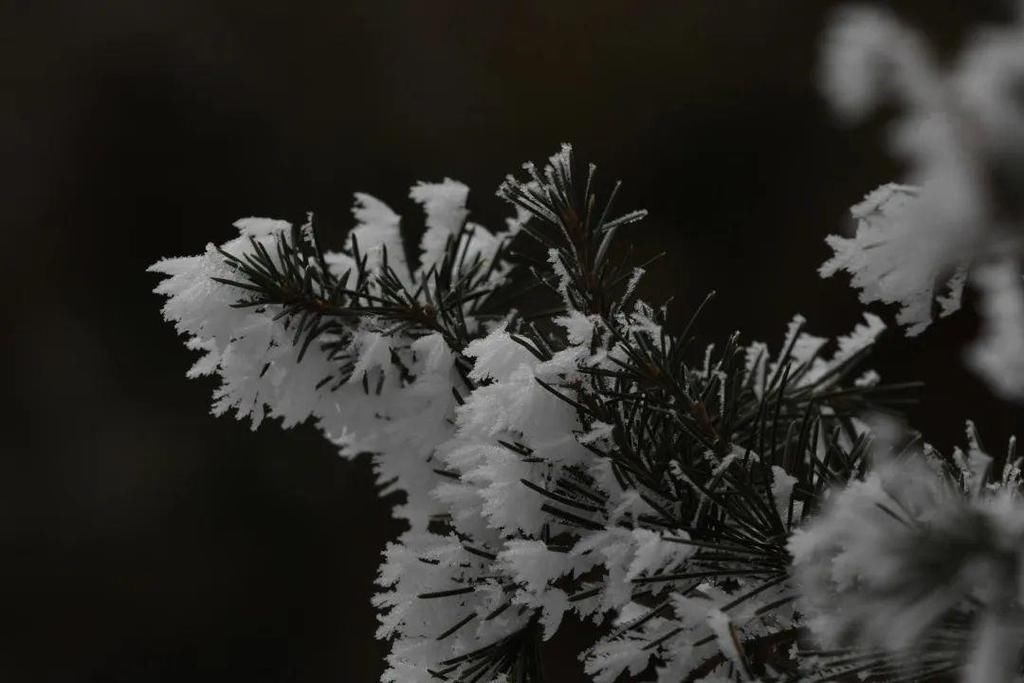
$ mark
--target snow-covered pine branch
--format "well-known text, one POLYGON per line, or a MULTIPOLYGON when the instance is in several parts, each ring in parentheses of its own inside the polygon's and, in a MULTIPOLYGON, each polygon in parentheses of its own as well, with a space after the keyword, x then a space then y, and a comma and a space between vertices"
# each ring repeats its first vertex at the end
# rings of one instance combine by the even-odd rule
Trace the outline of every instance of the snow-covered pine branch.
POLYGON ((851 209, 857 232, 852 238, 828 237, 834 256, 820 268, 824 278, 846 269, 865 303, 876 301, 900 305, 897 320, 911 336, 922 333, 936 316, 947 316, 959 309, 965 281, 970 280, 980 296, 984 326, 981 337, 967 353, 968 362, 1002 397, 1024 399, 1024 293, 1020 270, 1024 208, 1020 198, 1024 164, 1024 115, 1019 90, 1024 74, 1024 23, 1020 16, 1010 25, 973 31, 955 62, 947 69, 940 68, 922 38, 884 11, 851 7, 837 17, 825 43, 823 78, 825 92, 845 120, 859 121, 884 101, 892 101, 902 112, 891 130, 891 151, 906 162, 909 170, 900 184, 884 184, 851 209))
MULTIPOLYGON (((775 347, 734 335, 699 352, 691 347, 701 306, 680 326, 636 294, 644 269, 615 244, 645 212, 616 213, 617 186, 603 194, 594 165, 579 174, 567 145, 543 164, 506 179, 497 192, 515 211, 500 231, 468 221, 467 187, 455 181, 417 184, 409 196, 424 209, 426 228, 417 251, 409 249, 399 214, 372 197, 359 194, 341 251, 325 250, 319 225, 251 218, 238 221, 239 236, 200 255, 157 262, 165 315, 202 357, 188 374, 218 376, 214 413, 232 412, 256 426, 268 416, 288 427, 311 419, 345 456, 370 453, 383 491, 405 492, 396 512, 409 528, 387 546, 378 578, 379 637, 392 645, 384 682, 542 682, 546 644, 558 630, 591 621, 597 638, 580 655, 584 671, 597 683, 626 681, 928 681, 954 677, 973 683, 1020 681, 1024 515, 1015 445, 990 457, 970 422, 966 450, 943 456, 917 435, 879 419, 912 399, 913 385, 886 385, 863 365, 885 325, 871 313, 835 342, 809 334, 797 315, 775 347), (553 307, 535 304, 546 291, 553 307)), ((1024 301, 1012 190, 1024 131, 1009 85, 1024 66, 1020 26, 982 34, 948 76, 935 67, 918 38, 884 14, 860 10, 841 16, 829 42, 826 85, 841 112, 860 116, 885 97, 898 96, 908 113, 895 138, 913 168, 905 184, 882 186, 854 208, 858 234, 828 239, 836 254, 821 273, 849 271, 864 300, 900 304, 898 320, 913 335, 958 308, 965 281, 980 290, 987 331, 970 356, 998 390, 1012 397, 1023 392, 1024 301)))
POLYGON ((431 516, 444 511, 429 494, 437 478, 431 463, 433 449, 450 437, 455 392, 466 391, 468 362, 453 352, 501 321, 508 311, 487 306, 500 292, 509 266, 504 257, 505 244, 521 225, 515 218, 499 233, 464 220, 467 188, 458 182, 414 186, 411 196, 427 209, 428 228, 423 236, 423 255, 413 272, 406 263, 398 216, 373 196, 357 195, 353 213, 357 221, 340 252, 325 251, 315 233, 312 216, 301 228, 279 220, 249 218, 236 221, 240 236, 195 257, 164 259, 150 269, 166 276, 156 290, 167 297, 164 313, 191 347, 204 353, 188 375, 217 375, 221 383, 214 396, 214 414, 231 410, 257 427, 265 416, 280 418, 286 428, 312 418, 344 456, 370 452, 384 493, 400 488, 409 498, 395 512, 416 530, 425 530, 431 516))
POLYGON ((835 479, 858 476, 867 438, 857 412, 899 403, 901 391, 852 374, 883 326, 872 315, 829 353, 827 340, 804 333, 798 316, 775 354, 759 343, 740 345, 737 335, 691 359, 686 350, 689 336, 666 333, 664 313, 633 297, 637 271, 610 248, 621 227, 643 218, 642 211, 614 216, 611 200, 598 202, 593 167, 578 188, 566 146, 539 171, 528 165, 526 180, 508 179, 499 192, 518 208, 506 231, 495 234, 466 221, 465 187, 453 182, 415 186, 412 195, 428 211, 421 261, 410 269, 403 257, 399 217, 378 201, 359 195, 354 213, 358 222, 341 253, 324 251, 311 222, 301 227, 256 218, 238 222, 241 236, 198 257, 160 261, 166 315, 204 356, 192 373, 220 375, 214 411, 234 409, 241 418, 280 417, 286 427, 312 417, 345 454, 371 452, 382 483, 407 492, 399 513, 411 526, 387 551, 380 578, 381 637, 393 640, 386 681, 540 679, 541 648, 568 615, 602 624, 604 636, 584 654, 586 670, 599 682, 651 670, 664 681, 740 668, 753 673, 793 665, 784 651, 798 635, 786 539, 835 479), (531 274, 560 294, 561 311, 528 318, 515 312, 515 296, 499 311, 488 305, 508 294, 510 239, 543 254, 531 274))

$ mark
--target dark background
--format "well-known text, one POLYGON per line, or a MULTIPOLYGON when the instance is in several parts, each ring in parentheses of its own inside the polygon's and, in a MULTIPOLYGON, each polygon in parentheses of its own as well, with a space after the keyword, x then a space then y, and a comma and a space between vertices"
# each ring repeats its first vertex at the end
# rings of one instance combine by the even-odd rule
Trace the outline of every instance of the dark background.
MULTIPOLYGON (((843 279, 820 282, 814 270, 829 254, 822 237, 844 225, 846 208, 874 186, 899 175, 899 165, 884 153, 884 117, 851 131, 837 127, 815 91, 813 73, 822 28, 833 3, 810 1, 701 0, 594 2, 234 2, 226 0, 80 0, 57 2, 0 2, 0 142, 3 242, 1 249, 4 383, 9 402, 0 463, 0 680, 17 682, 284 681, 372 681, 380 677, 386 645, 374 641, 375 617, 369 603, 379 552, 399 530, 375 495, 367 461, 343 462, 311 427, 285 433, 272 424, 253 434, 245 424, 207 414, 212 383, 184 379, 192 358, 162 319, 146 266, 162 256, 192 254, 233 236, 232 220, 253 214, 297 220, 313 208, 324 225, 347 228, 352 191, 370 191, 412 217, 418 213, 406 197, 411 182, 450 176, 470 183, 474 220, 497 226, 507 213, 492 191, 523 160, 545 158, 564 140, 625 185, 623 208, 647 207, 653 218, 629 236, 643 255, 669 251, 644 285, 648 296, 676 295, 679 320, 712 288, 719 292, 702 325, 707 340, 737 329, 777 345, 793 312, 807 314, 812 333, 845 333, 860 315, 856 298, 843 279)), ((960 348, 976 324, 969 310, 910 343, 895 332, 885 336, 878 365, 888 380, 928 379, 912 419, 941 448, 961 440, 963 417, 975 417, 989 442, 1001 444, 1021 423, 963 370, 960 348)), ((1002 1, 892 2, 949 53, 972 21, 1000 18, 1002 1)), ((551 656, 552 681, 579 681, 574 642, 551 656)))

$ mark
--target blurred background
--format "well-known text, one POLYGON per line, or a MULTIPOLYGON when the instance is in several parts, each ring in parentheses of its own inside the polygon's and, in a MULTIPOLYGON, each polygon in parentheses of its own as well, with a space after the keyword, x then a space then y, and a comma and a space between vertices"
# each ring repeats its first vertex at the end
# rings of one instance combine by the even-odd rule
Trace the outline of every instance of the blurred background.
MULTIPOLYGON (((249 430, 247 424, 208 415, 212 381, 185 380, 192 358, 162 318, 147 266, 162 256, 188 255, 233 236, 232 220, 252 215, 301 220, 308 209, 338 232, 351 226, 351 193, 369 191, 411 217, 419 215, 406 196, 412 182, 452 177, 470 184, 473 220, 497 227, 508 213, 493 191, 505 174, 571 140, 580 159, 598 162, 605 180, 623 179, 622 208, 647 207, 652 218, 629 235, 642 257, 667 250, 643 287, 657 301, 673 292, 679 321, 712 289, 719 293, 701 324, 705 341, 734 331, 778 345, 791 315, 804 313, 814 334, 844 333, 859 319, 859 305, 844 279, 820 281, 815 268, 829 255, 823 236, 845 228, 848 206, 901 169, 884 151, 886 116, 851 131, 838 127, 815 91, 814 74, 821 31, 836 3, 787 0, 404 2, 345 0, 279 3, 226 0, 3 0, 0 4, 0 159, 4 237, 0 266, 6 425, 0 460, 0 680, 18 682, 375 681, 382 673, 386 644, 374 641, 375 617, 369 602, 380 551, 400 529, 375 493, 368 461, 343 462, 312 428, 249 430)), ((977 323, 969 310, 913 340, 886 334, 876 365, 887 380, 928 380, 910 420, 942 448, 961 442, 963 419, 972 416, 994 449, 1023 427, 1019 413, 993 399, 963 368, 960 350, 977 323)), ((947 56, 976 21, 1000 19, 1008 4, 997 0, 887 2, 926 32, 947 56)), ((582 681, 573 648, 552 648, 551 681, 582 681)))

